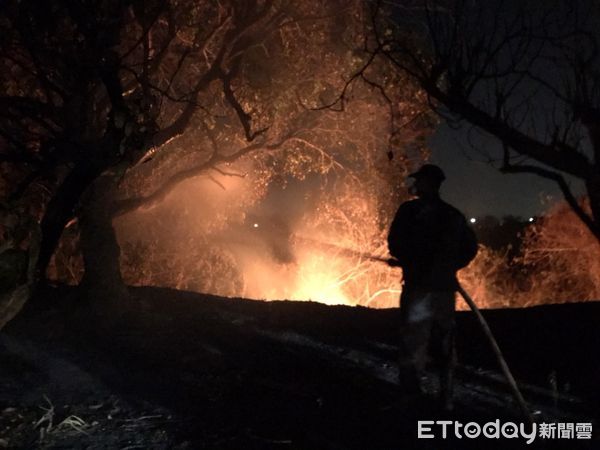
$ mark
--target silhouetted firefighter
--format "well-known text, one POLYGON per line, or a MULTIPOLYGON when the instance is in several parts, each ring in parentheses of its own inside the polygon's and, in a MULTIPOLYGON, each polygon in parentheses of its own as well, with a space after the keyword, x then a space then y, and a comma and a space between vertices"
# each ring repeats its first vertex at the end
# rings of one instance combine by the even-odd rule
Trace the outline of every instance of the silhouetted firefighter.
POLYGON ((452 409, 453 387, 453 374, 456 356, 454 346, 454 327, 455 293, 458 288, 456 272, 470 262, 477 253, 477 241, 464 216, 456 208, 441 200, 438 190, 445 178, 443 171, 435 165, 426 164, 409 176, 415 180, 411 190, 418 198, 402 204, 396 214, 390 229, 388 240, 390 254, 397 260, 391 260, 390 264, 402 266, 404 283, 401 298, 402 331, 401 335, 402 353, 399 370, 401 388, 424 393, 422 384, 424 372, 429 354, 433 355, 433 360, 440 374, 440 399, 445 409, 452 409))

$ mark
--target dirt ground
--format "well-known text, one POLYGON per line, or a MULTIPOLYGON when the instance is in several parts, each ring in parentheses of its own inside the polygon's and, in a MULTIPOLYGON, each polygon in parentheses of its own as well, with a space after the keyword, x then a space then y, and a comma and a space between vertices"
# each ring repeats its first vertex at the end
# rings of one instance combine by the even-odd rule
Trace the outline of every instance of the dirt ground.
POLYGON ((423 398, 401 391, 397 383, 398 309, 375 310, 301 302, 265 302, 222 298, 157 288, 131 288, 131 304, 123 316, 108 318, 80 302, 75 288, 48 288, 0 333, 0 448, 121 449, 284 449, 506 448, 600 448, 599 427, 600 331, 600 303, 556 305, 519 310, 504 310, 484 312, 538 422, 592 422, 594 429, 592 441, 549 439, 528 445, 522 440, 417 440, 417 421, 442 419, 484 422, 497 419, 518 422, 523 420, 499 372, 488 345, 471 313, 458 313, 458 339, 459 365, 455 411, 442 413, 435 400, 435 377, 431 375, 431 398, 423 398))

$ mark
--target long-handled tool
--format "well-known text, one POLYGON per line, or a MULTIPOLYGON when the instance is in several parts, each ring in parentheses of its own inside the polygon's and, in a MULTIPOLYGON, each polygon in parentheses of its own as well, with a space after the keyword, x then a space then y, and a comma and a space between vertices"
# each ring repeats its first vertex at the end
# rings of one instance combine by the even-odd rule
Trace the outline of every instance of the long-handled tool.
POLYGON ((491 331, 490 327, 477 306, 473 300, 459 283, 458 291, 474 313, 483 329, 484 333, 488 339, 498 361, 503 373, 507 380, 513 395, 526 419, 531 423, 535 422, 521 393, 496 340, 491 331))

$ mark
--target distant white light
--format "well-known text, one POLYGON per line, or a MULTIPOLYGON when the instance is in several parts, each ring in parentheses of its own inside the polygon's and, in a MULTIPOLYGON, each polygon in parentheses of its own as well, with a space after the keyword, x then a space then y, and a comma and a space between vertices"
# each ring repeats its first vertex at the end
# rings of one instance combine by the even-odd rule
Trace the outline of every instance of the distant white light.
POLYGON ((528 220, 529 223, 530 221, 530 223, 535 221, 535 218, 534 217, 530 217, 528 220))
POLYGON ((476 218, 473 217, 469 219, 470 223, 474 224, 477 221, 476 218))
POLYGON ((258 228, 259 226, 259 224, 258 223, 254 223, 253 226, 254 228, 258 228))

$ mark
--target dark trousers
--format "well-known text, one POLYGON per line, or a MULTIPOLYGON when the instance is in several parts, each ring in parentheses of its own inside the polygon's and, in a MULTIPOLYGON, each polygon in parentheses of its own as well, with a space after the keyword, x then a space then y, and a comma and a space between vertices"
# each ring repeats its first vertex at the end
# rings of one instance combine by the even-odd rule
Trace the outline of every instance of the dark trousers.
POLYGON ((430 355, 440 377, 441 397, 446 402, 451 401, 452 393, 453 375, 456 359, 454 340, 455 318, 455 291, 434 291, 423 289, 405 287, 401 297, 401 316, 402 320, 401 339, 400 382, 405 384, 404 388, 412 389, 419 388, 419 379, 423 374, 430 355))

